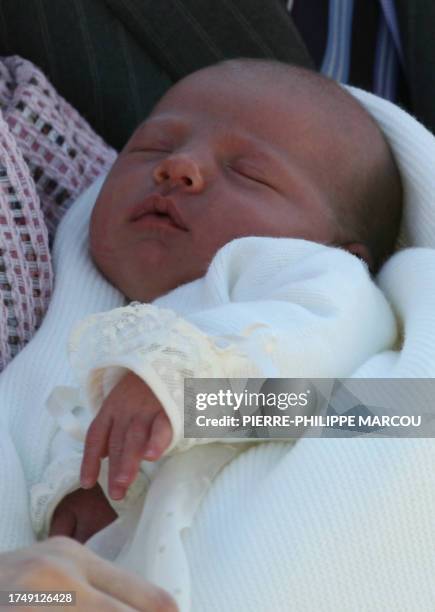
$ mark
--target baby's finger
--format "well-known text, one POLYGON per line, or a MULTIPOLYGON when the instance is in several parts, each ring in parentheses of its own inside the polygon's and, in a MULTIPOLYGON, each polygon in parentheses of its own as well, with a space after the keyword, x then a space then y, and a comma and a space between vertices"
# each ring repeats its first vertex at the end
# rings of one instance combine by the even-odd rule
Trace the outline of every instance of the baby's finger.
POLYGON ((100 414, 95 417, 88 429, 86 436, 85 445, 80 478, 81 486, 86 489, 91 488, 96 484, 99 474, 101 458, 107 456, 107 445, 112 423, 112 417, 100 414))
POLYGON ((133 481, 137 474, 147 445, 150 426, 150 422, 146 415, 138 415, 131 420, 126 438, 119 472, 116 477, 116 482, 126 489, 133 481))
POLYGON ((162 409, 156 415, 151 425, 151 430, 144 458, 149 461, 154 461, 160 458, 161 456, 168 447, 172 439, 172 427, 165 411, 162 409))
POLYGON ((131 416, 125 416, 125 418, 118 418, 114 423, 111 432, 109 440, 109 493, 112 498, 118 500, 123 498, 125 494, 125 486, 119 484, 116 480, 116 476, 119 474, 123 452, 125 447, 125 443, 129 426, 131 420, 131 416))

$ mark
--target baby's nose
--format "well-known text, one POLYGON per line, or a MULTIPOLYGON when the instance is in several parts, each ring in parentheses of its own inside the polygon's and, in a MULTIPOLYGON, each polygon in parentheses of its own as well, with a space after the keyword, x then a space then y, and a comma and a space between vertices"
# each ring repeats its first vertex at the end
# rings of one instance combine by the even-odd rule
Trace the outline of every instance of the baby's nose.
POLYGON ((204 186, 204 180, 200 168, 194 159, 186 155, 179 155, 169 157, 161 162, 155 169, 153 173, 154 179, 157 184, 167 182, 171 187, 176 186, 180 186, 189 192, 196 193, 201 191, 204 186))

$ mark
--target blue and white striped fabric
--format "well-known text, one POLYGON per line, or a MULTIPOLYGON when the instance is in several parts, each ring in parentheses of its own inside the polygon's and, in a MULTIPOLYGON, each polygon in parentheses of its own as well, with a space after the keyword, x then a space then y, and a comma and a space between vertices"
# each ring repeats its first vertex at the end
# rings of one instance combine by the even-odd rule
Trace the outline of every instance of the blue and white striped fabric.
POLYGON ((397 79, 398 75, 399 61, 403 63, 403 58, 397 21, 393 0, 380 0, 381 7, 383 12, 380 20, 375 62, 374 89, 375 93, 389 100, 394 101, 397 88, 397 79))
MULTIPOLYGON (((376 49, 367 49, 372 54, 370 58, 374 56, 373 81, 372 89, 374 93, 391 101, 395 100, 397 91, 399 64, 403 64, 403 58, 394 0, 378 0, 380 11, 376 45, 376 49)), ((349 83, 350 70, 352 51, 352 30, 355 4, 356 0, 329 0, 329 13, 326 46, 320 71, 324 74, 342 83, 349 83)), ((290 0, 287 4, 288 12, 292 10, 294 2, 290 0)))
POLYGON ((321 69, 322 73, 342 83, 347 83, 349 77, 352 22, 354 4, 354 0, 330 0, 329 11, 328 41, 321 69))
POLYGON ((385 20, 381 18, 379 26, 375 60, 374 89, 374 93, 391 101, 394 101, 397 86, 398 64, 397 57, 391 33, 385 20))
POLYGON ((387 25, 393 39, 394 45, 397 53, 399 57, 401 63, 403 64, 403 54, 401 46, 399 29, 397 21, 397 17, 394 4, 394 0, 379 0, 384 16, 384 20, 387 25))

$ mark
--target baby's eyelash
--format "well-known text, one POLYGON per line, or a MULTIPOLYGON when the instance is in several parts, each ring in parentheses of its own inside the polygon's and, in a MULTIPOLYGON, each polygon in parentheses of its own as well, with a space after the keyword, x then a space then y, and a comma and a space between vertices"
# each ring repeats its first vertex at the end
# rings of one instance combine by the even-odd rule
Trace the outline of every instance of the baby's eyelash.
POLYGON ((262 178, 237 169, 232 166, 228 166, 228 168, 240 176, 252 181, 263 185, 268 187, 273 188, 272 185, 262 178))

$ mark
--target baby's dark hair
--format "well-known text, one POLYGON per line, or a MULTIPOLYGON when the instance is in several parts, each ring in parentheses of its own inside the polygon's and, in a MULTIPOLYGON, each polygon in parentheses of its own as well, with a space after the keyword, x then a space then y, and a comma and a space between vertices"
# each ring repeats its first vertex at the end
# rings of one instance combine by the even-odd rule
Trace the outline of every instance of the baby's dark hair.
POLYGON ((400 174, 388 143, 376 122, 357 100, 338 83, 314 71, 274 60, 262 59, 239 58, 221 62, 215 65, 245 75, 247 70, 252 70, 259 79, 260 86, 270 86, 275 89, 282 89, 285 95, 299 96, 302 104, 307 103, 307 113, 313 112, 313 101, 321 116, 324 135, 332 145, 328 151, 319 151, 319 160, 327 154, 329 163, 335 168, 333 172, 324 172, 324 183, 331 200, 331 206, 338 227, 336 246, 357 243, 364 245, 371 273, 376 273, 382 264, 393 251, 399 231, 402 212, 402 188, 400 174))

